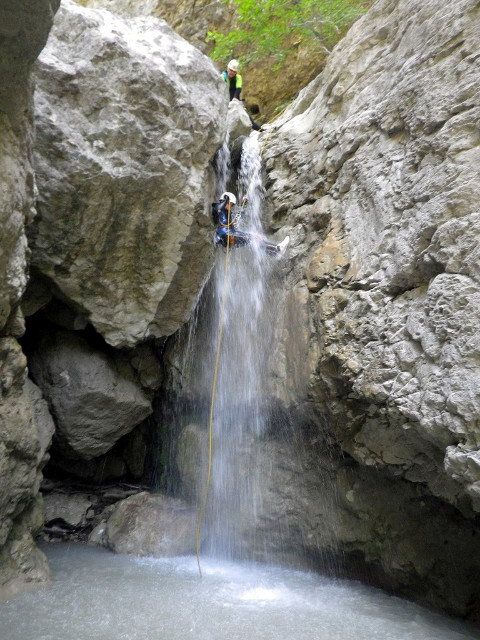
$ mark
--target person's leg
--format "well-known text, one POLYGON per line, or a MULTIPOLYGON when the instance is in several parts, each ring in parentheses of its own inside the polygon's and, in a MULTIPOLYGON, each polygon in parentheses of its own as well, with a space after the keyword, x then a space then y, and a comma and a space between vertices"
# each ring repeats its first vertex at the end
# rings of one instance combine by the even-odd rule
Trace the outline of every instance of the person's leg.
POLYGON ((251 244, 252 240, 252 236, 249 234, 235 229, 230 232, 230 236, 234 238, 234 247, 245 246, 251 244))
POLYGON ((266 240, 262 239, 261 246, 264 251, 270 256, 273 256, 278 254, 279 250, 277 245, 266 240))
POLYGON ((270 242, 264 239, 262 241, 262 245, 268 256, 282 256, 285 252, 287 246, 289 242, 289 236, 285 236, 287 237, 280 243, 278 245, 270 242))

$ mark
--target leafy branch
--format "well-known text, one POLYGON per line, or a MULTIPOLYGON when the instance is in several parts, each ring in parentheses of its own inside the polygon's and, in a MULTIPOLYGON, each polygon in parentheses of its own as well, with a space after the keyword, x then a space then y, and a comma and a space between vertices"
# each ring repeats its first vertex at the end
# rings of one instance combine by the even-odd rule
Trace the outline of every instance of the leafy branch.
MULTIPOLYGON (((246 62, 252 62, 267 57, 280 63, 298 45, 308 48, 329 51, 354 20, 371 4, 371 0, 233 0, 237 14, 238 28, 224 35, 215 30, 207 32, 207 40, 212 41, 215 45, 211 55, 214 60, 241 57, 246 62)), ((226 4, 232 0, 221 0, 226 4)))

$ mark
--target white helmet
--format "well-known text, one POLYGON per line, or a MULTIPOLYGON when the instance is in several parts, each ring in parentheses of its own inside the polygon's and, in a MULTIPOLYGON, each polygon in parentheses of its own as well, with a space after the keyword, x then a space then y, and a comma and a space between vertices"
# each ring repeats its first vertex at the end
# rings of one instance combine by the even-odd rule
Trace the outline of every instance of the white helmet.
POLYGON ((239 63, 238 60, 234 59, 232 59, 228 64, 227 69, 230 69, 231 71, 238 72, 239 67, 239 63))
POLYGON ((236 198, 234 194, 230 192, 224 192, 221 196, 221 198, 219 199, 223 200, 226 198, 228 198, 229 202, 233 203, 231 204, 236 204, 237 202, 236 198))

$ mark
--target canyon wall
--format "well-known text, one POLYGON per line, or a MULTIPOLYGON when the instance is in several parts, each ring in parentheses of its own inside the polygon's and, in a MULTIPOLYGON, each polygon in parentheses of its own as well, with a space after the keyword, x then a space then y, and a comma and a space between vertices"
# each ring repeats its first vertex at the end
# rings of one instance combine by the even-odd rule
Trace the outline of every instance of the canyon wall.
POLYGON ((338 546, 349 552, 359 550, 372 565, 378 565, 399 583, 423 581, 425 599, 438 600, 441 591, 449 605, 465 613, 478 606, 478 591, 472 576, 479 566, 478 523, 480 488, 478 319, 480 310, 478 258, 479 223, 480 93, 479 54, 480 4, 474 0, 451 3, 380 0, 352 29, 331 55, 323 73, 301 93, 295 104, 263 134, 267 217, 271 228, 291 235, 284 320, 278 326, 279 349, 272 365, 272 379, 282 381, 271 389, 282 407, 343 453, 337 476, 340 517, 354 518, 358 524, 339 531, 338 546), (450 583, 449 571, 466 585, 463 595, 450 583))
POLYGON ((0 135, 2 151, 0 159, 1 188, 0 193, 0 217, 1 239, 0 262, 0 503, 0 594, 13 590, 27 582, 46 579, 49 571, 44 557, 35 546, 32 535, 41 528, 43 521, 42 505, 38 493, 42 469, 53 430, 53 424, 39 390, 27 381, 26 359, 17 340, 24 332, 24 322, 19 306, 26 286, 28 253, 25 226, 31 221, 34 214, 35 178, 33 168, 33 90, 32 67, 47 38, 59 0, 39 0, 19 4, 13 1, 3 2, 0 11, 0 78, 0 135))

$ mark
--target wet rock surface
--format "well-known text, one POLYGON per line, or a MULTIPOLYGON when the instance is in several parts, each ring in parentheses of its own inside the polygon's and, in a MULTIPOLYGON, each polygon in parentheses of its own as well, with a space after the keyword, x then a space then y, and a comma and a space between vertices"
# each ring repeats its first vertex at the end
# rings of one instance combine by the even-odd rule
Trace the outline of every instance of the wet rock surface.
POLYGON ((89 538, 90 543, 100 544, 118 553, 125 553, 143 556, 147 555, 156 557, 192 554, 195 550, 195 533, 197 517, 197 509, 185 502, 162 495, 142 492, 118 502, 106 515, 106 519, 101 521, 92 532, 89 538))
MULTIPOLYGON (((292 107, 263 134, 267 233, 292 236, 285 263, 280 267, 287 280, 269 362, 268 429, 260 437, 248 436, 233 461, 258 491, 255 528, 246 518, 240 501, 235 524, 238 552, 254 559, 306 562, 325 571, 332 562, 399 593, 467 618, 480 619, 478 522, 480 503, 478 357, 479 275, 478 271, 479 25, 479 2, 466 0, 450 3, 379 0, 333 52, 323 73, 303 91, 292 107)), ((43 538, 90 541, 122 553, 162 555, 193 552, 195 516, 205 478, 206 428, 192 423, 177 441, 178 493, 185 502, 147 493, 144 476, 150 432, 156 429, 166 441, 179 433, 174 410, 162 414, 157 405, 182 396, 185 370, 170 341, 165 377, 161 360, 166 339, 188 320, 212 262, 210 207, 214 189, 213 160, 234 110, 240 140, 249 130, 241 105, 228 108, 225 86, 211 63, 155 18, 119 19, 101 11, 89 11, 64 0, 53 35, 38 64, 36 97, 38 214, 29 232, 33 263, 29 288, 19 309, 27 281, 25 225, 34 219, 30 66, 45 40, 57 4, 42 2, 26 9, 8 5, 6 53, 0 64, 2 79, 0 136, 5 145, 1 215, 4 232, 0 257, 0 364, 0 598, 23 582, 46 579, 49 568, 32 540, 47 517, 43 538), (46 330, 45 343, 23 339, 38 387, 26 381, 27 363, 18 341, 26 329, 33 336, 38 313, 46 330), (45 507, 38 495, 42 468, 53 453, 59 481, 43 484, 45 507), (95 379, 93 402, 87 384, 95 379), (149 415, 155 393, 157 413, 149 415), (49 450, 55 420, 55 447, 49 450), (18 37, 31 33, 31 45, 18 37), (94 333, 96 349, 86 343, 94 333)))

